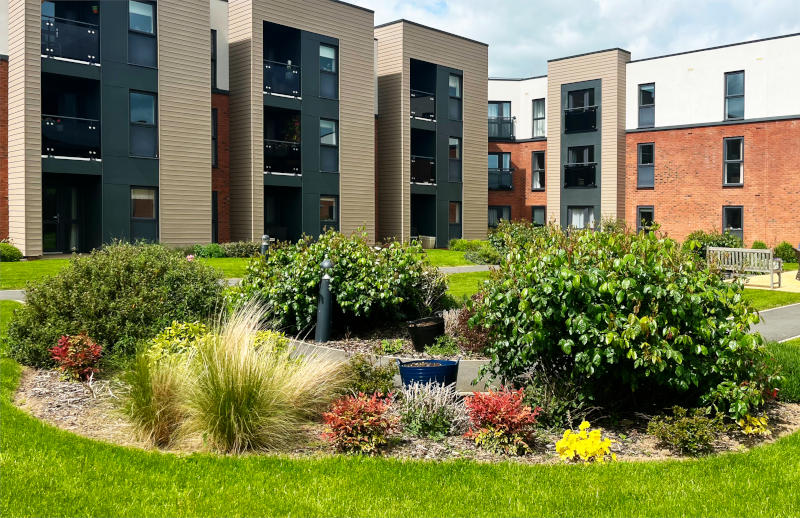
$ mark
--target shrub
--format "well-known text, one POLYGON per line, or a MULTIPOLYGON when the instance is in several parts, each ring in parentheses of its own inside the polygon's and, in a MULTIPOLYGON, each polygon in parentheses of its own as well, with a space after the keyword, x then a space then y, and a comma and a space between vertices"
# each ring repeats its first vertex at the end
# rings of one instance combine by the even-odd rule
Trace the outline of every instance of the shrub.
POLYGON ((168 356, 185 353, 194 347, 195 341, 199 338, 208 335, 210 331, 205 324, 197 321, 193 322, 183 322, 173 321, 170 326, 166 327, 152 339, 149 341, 145 354, 151 365, 168 356))
POLYGON ((335 300, 333 322, 355 327, 373 325, 377 322, 405 320, 428 314, 437 308, 446 291, 446 278, 436 269, 426 265, 424 255, 418 246, 406 246, 396 243, 377 249, 369 246, 366 233, 347 236, 329 230, 315 241, 306 236, 296 244, 283 244, 272 248, 267 257, 259 257, 251 261, 242 284, 241 294, 245 298, 256 297, 268 304, 275 312, 279 327, 300 333, 314 325, 316 315, 319 284, 322 273, 321 265, 327 254, 334 265, 327 273, 331 276, 331 290, 335 300))
POLYGON ((475 352, 483 352, 487 345, 489 338, 489 334, 486 328, 479 323, 472 323, 472 319, 476 313, 476 305, 480 303, 482 295, 480 293, 473 295, 470 303, 459 311, 455 325, 454 333, 460 345, 463 349, 475 352))
POLYGON ((257 241, 240 241, 238 242, 234 242, 222 243, 222 247, 227 257, 246 258, 252 257, 258 255, 260 252, 261 243, 257 241))
POLYGON ((789 242, 784 241, 775 247, 774 252, 774 256, 781 259, 785 262, 789 262, 793 263, 797 261, 797 258, 793 247, 789 242))
POLYGON ((608 438, 603 438, 601 429, 590 430, 590 422, 584 421, 579 425, 579 431, 575 432, 570 429, 566 429, 561 439, 556 442, 556 450, 562 460, 569 461, 581 461, 585 463, 594 462, 602 463, 608 460, 615 461, 617 455, 611 452, 611 445, 614 441, 608 438))
POLYGON ((354 354, 346 368, 349 382, 345 389, 353 394, 363 393, 370 394, 376 393, 381 394, 387 394, 391 392, 394 386, 394 377, 397 372, 397 367, 394 363, 384 366, 379 365, 370 357, 360 354, 354 354))
MULTIPOLYGON (((581 387, 586 396, 601 404, 626 403, 619 395, 635 393, 639 406, 648 400, 671 404, 684 400, 696 404, 724 382, 749 383, 750 389, 764 395, 773 389, 778 380, 766 367, 762 336, 746 332, 760 317, 743 299, 741 283, 727 283, 707 268, 700 268, 693 256, 682 253, 674 241, 660 238, 653 232, 636 234, 583 231, 565 232, 553 226, 530 247, 513 250, 494 276, 485 285, 472 324, 481 325, 491 333, 485 353, 492 361, 483 373, 508 381, 518 380, 538 364, 554 372, 562 372, 581 387)), ((726 391, 716 403, 733 415, 760 403, 755 398, 742 399, 740 392, 726 391)))
POLYGON ((226 257, 227 254, 221 245, 216 243, 211 243, 204 245, 195 245, 192 249, 192 253, 195 257, 206 258, 221 258, 226 257))
POLYGON ((586 397, 577 383, 569 377, 569 373, 563 371, 555 372, 538 365, 533 368, 528 378, 524 380, 525 402, 531 406, 535 406, 541 409, 537 417, 537 424, 552 428, 559 428, 572 427, 574 423, 584 421, 594 408, 589 406, 586 397))
POLYGON ((771 435, 771 431, 769 429, 769 421, 767 415, 757 416, 752 416, 748 414, 736 421, 737 423, 745 435, 756 435, 767 436, 771 435))
POLYGON ((481 244, 477 249, 465 251, 464 258, 467 260, 479 264, 489 264, 494 265, 499 264, 502 258, 499 252, 490 244, 486 242, 480 242, 481 244))
POLYGON ((397 339, 389 340, 385 339, 381 341, 380 349, 380 353, 386 355, 394 355, 402 351, 403 347, 403 339, 397 339))
POLYGON ((514 390, 505 388, 498 391, 491 390, 487 393, 474 392, 472 396, 465 398, 465 405, 468 411, 471 425, 465 436, 473 439, 478 446, 491 451, 513 455, 524 453, 530 449, 530 440, 540 408, 532 409, 523 402, 524 395, 522 389, 514 390))
POLYGON ((479 240, 451 239, 449 243, 449 249, 455 251, 467 252, 470 251, 478 251, 486 245, 489 244, 485 241, 479 240))
POLYGON ((9 343, 11 356, 23 363, 40 367, 52 365, 48 351, 61 335, 85 332, 104 348, 105 354, 130 353, 130 345, 140 340, 152 338, 172 320, 200 321, 213 313, 222 288, 216 271, 197 262, 187 261, 183 256, 160 245, 113 244, 94 251, 89 256, 73 257, 68 265, 53 276, 36 282, 29 282, 26 291, 27 303, 19 309, 9 328, 9 343))
POLYGON ((88 379, 99 370, 97 366, 102 353, 102 347, 89 338, 84 332, 73 336, 61 336, 56 345, 50 349, 51 356, 57 367, 67 379, 84 380, 88 379))
POLYGON ((439 336, 434 343, 425 348, 425 353, 432 356, 452 357, 458 354, 459 351, 458 344, 455 339, 445 334, 446 335, 439 336))
POLYGON ((539 236, 547 232, 547 226, 537 226, 530 222, 526 221, 516 221, 512 222, 503 219, 489 236, 489 241, 493 248, 503 257, 512 249, 516 248, 525 247, 538 241, 539 236))
POLYGON ((706 251, 708 247, 740 248, 744 245, 741 239, 729 233, 720 233, 715 231, 707 232, 698 229, 687 236, 682 246, 683 250, 687 252, 692 252, 704 262, 706 258, 706 251))
POLYGON ((6 242, 0 242, 0 262, 16 262, 20 260, 23 256, 22 252, 17 248, 10 243, 6 242))
POLYGON ((346 396, 334 402, 329 411, 323 414, 323 420, 326 426, 323 437, 331 442, 338 450, 347 452, 373 454, 377 453, 387 442, 387 437, 393 430, 397 423, 396 417, 390 415, 389 411, 392 401, 391 395, 382 398, 376 393, 371 396, 360 394, 346 396))
POLYGON ((711 451, 714 442, 720 433, 726 430, 720 415, 712 418, 708 416, 709 408, 697 408, 690 413, 684 408, 676 406, 673 410, 673 416, 657 416, 648 423, 648 433, 655 436, 660 442, 675 452, 694 455, 711 451))
POLYGON ((757 240, 755 241, 754 241, 751 247, 751 249, 768 249, 767 245, 762 241, 757 240))
POLYGON ((397 405, 405 431, 414 436, 425 437, 440 439, 448 435, 456 435, 464 433, 469 420, 466 413, 466 409, 457 392, 454 385, 446 385, 435 383, 421 383, 415 382, 402 388, 397 405))

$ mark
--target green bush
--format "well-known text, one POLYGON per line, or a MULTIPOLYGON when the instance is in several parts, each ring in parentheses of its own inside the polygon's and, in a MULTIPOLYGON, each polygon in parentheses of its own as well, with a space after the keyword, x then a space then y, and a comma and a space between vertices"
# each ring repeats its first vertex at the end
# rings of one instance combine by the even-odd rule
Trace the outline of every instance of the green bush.
POLYGON ((257 241, 240 241, 238 242, 233 242, 223 243, 222 245, 227 257, 246 258, 252 257, 260 253, 260 249, 261 243, 257 241))
POLYGON ((686 400, 693 406, 725 382, 742 383, 759 392, 760 400, 740 399, 739 394, 727 393, 733 400, 718 399, 717 404, 736 417, 743 408, 761 404, 778 380, 764 367, 766 355, 761 335, 746 332, 760 320, 756 311, 743 300, 741 283, 727 283, 707 268, 699 268, 695 257, 681 252, 676 242, 658 237, 655 232, 638 234, 584 230, 566 232, 553 225, 526 248, 514 249, 482 291, 483 297, 471 322, 487 329, 491 335, 484 353, 493 360, 484 373, 513 382, 539 364, 553 372, 563 372, 595 400, 604 404, 625 401, 622 395, 634 393, 639 402, 652 398, 666 405, 686 400))
POLYGON ((9 354, 22 363, 41 367, 53 365, 48 351, 61 335, 85 332, 103 346, 104 356, 133 352, 131 345, 154 336, 173 320, 203 320, 212 314, 219 302, 221 279, 215 270, 195 261, 188 261, 181 255, 160 245, 136 245, 119 243, 107 246, 86 256, 73 257, 68 265, 53 276, 27 284, 27 302, 17 313, 9 328, 9 354))
POLYGON ((480 245, 476 250, 469 250, 465 252, 464 257, 467 260, 479 264, 489 264, 494 265, 499 264, 501 260, 501 256, 495 248, 488 242, 479 241, 480 245))
POLYGON ((227 256, 226 252, 220 244, 214 243, 203 245, 195 245, 192 249, 192 253, 195 257, 206 258, 222 258, 227 256))
POLYGON ((761 250, 768 249, 767 245, 762 241, 758 240, 754 241, 751 247, 751 249, 757 249, 761 250))
POLYGON ((486 241, 478 240, 452 239, 449 243, 449 249, 455 251, 467 252, 470 251, 478 251, 488 243, 486 241))
POLYGON ((524 247, 529 244, 537 242, 538 237, 547 233, 547 227, 534 225, 533 223, 526 221, 515 221, 513 222, 502 220, 499 224, 489 236, 489 241, 493 248, 503 257, 513 248, 524 247))
POLYGON ((455 339, 447 335, 438 336, 434 343, 425 348, 425 353, 432 356, 449 357, 453 357, 457 355, 459 351, 458 343, 455 339))
POLYGON ((439 308, 447 287, 445 277, 435 268, 428 266, 419 246, 405 246, 394 242, 377 250, 368 243, 366 234, 355 234, 348 237, 334 231, 328 231, 315 241, 306 236, 295 244, 284 243, 272 248, 267 257, 261 256, 251 261, 241 285, 240 295, 246 299, 256 297, 268 305, 277 319, 278 327, 294 332, 302 332, 313 326, 316 319, 317 303, 323 261, 327 255, 334 266, 327 272, 331 277, 330 287, 334 298, 333 319, 334 326, 367 327, 424 316, 439 308))
POLYGON ((17 248, 11 244, 7 242, 0 242, 0 262, 16 262, 20 260, 23 256, 22 252, 17 248))
POLYGON ((774 256, 781 259, 785 262, 792 262, 792 263, 797 261, 797 257, 793 247, 790 243, 784 241, 775 247, 774 252, 774 256))
POLYGON ((673 408, 673 416, 657 416, 648 423, 648 433, 654 436, 663 444, 677 453, 695 455, 711 451, 714 443, 719 435, 727 429, 720 415, 712 418, 708 416, 710 410, 706 408, 697 408, 690 413, 684 408, 677 406, 673 408))
POLYGON ((374 358, 359 354, 355 354, 348 364, 346 369, 349 382, 344 391, 354 394, 364 393, 365 394, 389 394, 394 389, 394 376, 398 373, 398 369, 395 363, 382 366, 375 362, 374 358))
POLYGON ((699 230, 693 232, 687 236, 682 246, 683 250, 688 252, 691 251, 704 261, 706 258, 706 251, 708 247, 740 248, 744 246, 741 239, 729 233, 720 233, 715 231, 709 232, 699 230))

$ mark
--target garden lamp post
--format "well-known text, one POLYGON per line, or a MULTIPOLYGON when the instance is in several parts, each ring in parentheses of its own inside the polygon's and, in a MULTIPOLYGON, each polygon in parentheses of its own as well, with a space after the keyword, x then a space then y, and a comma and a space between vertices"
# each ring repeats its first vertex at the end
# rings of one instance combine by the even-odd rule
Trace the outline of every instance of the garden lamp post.
POLYGON ((321 265, 323 272, 320 284, 320 289, 318 302, 317 319, 315 334, 315 341, 319 343, 327 342, 329 338, 331 319, 331 306, 332 302, 330 288, 330 282, 331 278, 328 271, 333 265, 327 255, 321 265))
POLYGON ((266 255, 269 245, 269 239, 270 241, 269 235, 265 234, 263 235, 262 235, 260 251, 261 255, 266 255))

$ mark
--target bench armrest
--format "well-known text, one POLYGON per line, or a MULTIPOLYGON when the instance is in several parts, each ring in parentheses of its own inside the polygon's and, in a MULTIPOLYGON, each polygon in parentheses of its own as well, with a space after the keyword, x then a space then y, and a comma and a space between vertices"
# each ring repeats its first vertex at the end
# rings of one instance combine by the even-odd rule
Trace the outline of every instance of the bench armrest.
POLYGON ((783 260, 779 258, 773 258, 773 271, 778 272, 782 272, 783 270, 783 260))

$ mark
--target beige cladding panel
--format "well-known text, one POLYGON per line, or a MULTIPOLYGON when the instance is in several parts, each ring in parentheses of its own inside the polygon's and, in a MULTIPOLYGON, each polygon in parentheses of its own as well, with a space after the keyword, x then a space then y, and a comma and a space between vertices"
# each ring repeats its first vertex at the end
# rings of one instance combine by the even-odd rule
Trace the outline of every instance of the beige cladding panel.
POLYGON ((41 4, 41 0, 8 0, 9 26, 8 125, 8 173, 9 229, 10 238, 26 256, 37 256, 42 254, 42 189, 41 158, 41 4))
POLYGON ((159 142, 159 206, 160 240, 171 245, 185 245, 195 243, 209 242, 211 237, 211 157, 210 42, 210 8, 208 0, 160 0, 158 4, 159 64, 158 84, 159 142))

